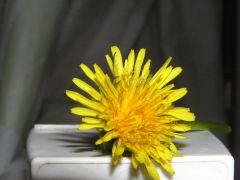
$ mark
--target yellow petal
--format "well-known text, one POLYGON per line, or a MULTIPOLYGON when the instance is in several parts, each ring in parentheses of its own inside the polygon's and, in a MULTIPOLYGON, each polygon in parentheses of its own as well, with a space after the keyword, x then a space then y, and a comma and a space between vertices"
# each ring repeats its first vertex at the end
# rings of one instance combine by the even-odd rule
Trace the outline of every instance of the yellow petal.
POLYGON ((99 77, 100 76, 103 80, 105 75, 105 74, 101 68, 96 64, 94 64, 94 69, 96 73, 96 76, 99 77))
MULTIPOLYGON (((162 150, 158 152, 158 150, 156 147, 152 148, 154 147, 148 147, 148 154, 154 159, 160 158, 159 157, 159 153, 160 155, 162 150)), ((163 154, 162 154, 163 156, 165 155, 163 154)))
POLYGON ((112 46, 111 49, 112 54, 114 57, 114 75, 117 76, 121 76, 123 71, 123 67, 122 56, 120 51, 118 47, 116 46, 112 46))
POLYGON ((111 70, 112 73, 114 73, 113 70, 113 62, 110 56, 108 55, 109 54, 105 55, 106 60, 110 70, 111 70))
POLYGON ((150 177, 155 180, 159 180, 160 178, 155 166, 154 166, 152 162, 150 161, 149 163, 145 163, 145 166, 148 172, 150 177))
MULTIPOLYGON (((165 91, 168 91, 175 87, 175 85, 174 84, 170 84, 162 88, 161 87, 161 92, 160 93, 162 94, 167 92, 165 91)), ((159 87, 159 89, 160 89, 160 88, 159 87)))
POLYGON ((173 124, 172 127, 175 131, 180 131, 184 132, 190 130, 191 128, 191 126, 184 124, 173 124))
POLYGON ((180 139, 186 139, 187 137, 187 136, 182 134, 176 133, 174 133, 174 137, 180 139))
POLYGON ((143 153, 139 152, 135 152, 135 157, 139 163, 144 163, 145 161, 145 156, 147 156, 143 153))
POLYGON ((172 116, 163 116, 159 118, 159 121, 162 123, 168 123, 178 121, 180 121, 180 119, 172 116))
POLYGON ((114 141, 112 149, 112 161, 114 165, 117 165, 118 163, 118 159, 119 159, 115 152, 116 152, 117 145, 117 141, 114 141))
POLYGON ((127 71, 127 73, 131 73, 133 71, 135 59, 135 55, 134 50, 131 50, 128 56, 127 71))
POLYGON ((142 79, 146 80, 150 72, 150 67, 151 61, 150 58, 144 66, 142 71, 141 78, 142 79))
POLYGON ((136 169, 138 166, 138 162, 136 158, 135 157, 134 153, 132 153, 131 158, 131 162, 134 169, 136 169))
POLYGON ((176 146, 172 143, 171 143, 169 147, 172 152, 176 154, 178 154, 178 151, 176 146))
POLYGON ((116 154, 119 156, 121 156, 124 152, 125 151, 125 147, 123 146, 122 141, 123 140, 119 139, 117 145, 116 154))
POLYGON ((141 49, 138 54, 137 57, 135 64, 134 72, 133 81, 137 81, 138 80, 142 65, 144 60, 146 49, 141 49))
POLYGON ((182 68, 178 67, 174 68, 172 71, 171 69, 171 73, 165 78, 164 79, 160 84, 159 82, 159 87, 162 87, 172 80, 176 77, 182 72, 182 68))
POLYGON ((112 83, 108 75, 103 73, 103 72, 100 68, 99 66, 95 65, 94 66, 96 73, 96 79, 95 77, 96 83, 99 87, 99 88, 103 94, 104 94, 106 98, 107 97, 111 99, 111 97, 116 97, 118 93, 112 83))
POLYGON ((103 123, 103 120, 101 119, 94 118, 84 117, 86 118, 82 118, 82 122, 84 122, 88 124, 96 124, 103 123))
POLYGON ((161 165, 168 173, 173 174, 175 173, 174 169, 171 167, 170 163, 164 162, 162 163, 161 164, 161 165))
POLYGON ((161 75, 165 73, 167 67, 171 61, 172 59, 172 57, 169 57, 165 62, 163 65, 152 78, 150 81, 150 85, 154 84, 159 78, 161 75))
POLYGON ((164 114, 169 115, 171 115, 182 120, 189 121, 194 121, 195 119, 195 115, 192 113, 191 113, 189 108, 180 107, 176 107, 176 108, 171 109, 164 113, 164 114))
POLYGON ((80 67, 83 71, 87 77, 93 81, 95 81, 95 74, 91 71, 92 70, 85 65, 86 64, 81 64, 80 67))
POLYGON ((72 113, 77 115, 84 116, 89 116, 94 117, 98 116, 99 112, 86 108, 78 107, 74 107, 76 108, 72 108, 71 111, 72 113))
POLYGON ((100 124, 82 124, 78 126, 78 129, 81 130, 87 130, 97 128, 103 128, 104 126, 104 124, 102 123, 98 123, 100 124))
POLYGON ((113 97, 117 97, 118 96, 118 92, 112 83, 108 75, 105 75, 105 79, 107 86, 111 92, 113 96, 113 97))
POLYGON ((171 142, 171 138, 169 138, 169 137, 162 134, 159 134, 157 138, 158 138, 159 141, 164 142, 168 142, 166 143, 171 142))
POLYGON ((101 104, 98 103, 94 101, 90 100, 87 98, 76 92, 68 90, 66 90, 66 92, 67 96, 75 101, 76 101, 87 107, 97 111, 102 112, 104 111, 104 109, 101 104))
POLYGON ((91 86, 85 82, 77 78, 73 78, 73 82, 81 89, 87 93, 95 99, 99 101, 101 98, 102 97, 100 93, 97 91, 91 86))
POLYGON ((172 157, 172 153, 170 152, 168 148, 164 148, 163 154, 164 152, 164 158, 168 160, 170 160, 174 157, 172 157))
POLYGON ((126 72, 128 64, 128 60, 126 59, 124 62, 124 71, 126 72))
POLYGON ((112 149, 112 156, 114 156, 116 151, 117 145, 117 141, 118 140, 114 141, 112 149))
POLYGON ((167 97, 167 101, 172 102, 174 102, 178 100, 184 96, 186 95, 187 91, 187 89, 185 88, 179 88, 181 89, 173 90, 171 92, 167 97))
MULTIPOLYGON (((167 67, 171 61, 172 59, 172 57, 168 57, 168 58, 164 63, 160 69, 160 72, 163 71, 164 73, 164 71, 167 67)), ((161 74, 162 73, 160 73, 160 74, 161 74)))
POLYGON ((151 86, 155 84, 156 85, 157 85, 159 89, 163 87, 164 85, 163 86, 163 81, 170 75, 173 68, 174 67, 170 66, 168 67, 163 71, 165 72, 161 74, 160 73, 158 77, 153 80, 152 79, 154 78, 151 79, 150 84, 151 86))
POLYGON ((96 78, 95 79, 96 83, 98 86, 101 92, 103 92, 106 96, 109 90, 106 83, 105 79, 105 75, 103 76, 99 74, 96 74, 96 78))
POLYGON ((114 131, 111 131, 107 133, 101 138, 96 141, 95 144, 101 144, 101 143, 110 141, 112 139, 116 138, 118 135, 118 133, 114 131))

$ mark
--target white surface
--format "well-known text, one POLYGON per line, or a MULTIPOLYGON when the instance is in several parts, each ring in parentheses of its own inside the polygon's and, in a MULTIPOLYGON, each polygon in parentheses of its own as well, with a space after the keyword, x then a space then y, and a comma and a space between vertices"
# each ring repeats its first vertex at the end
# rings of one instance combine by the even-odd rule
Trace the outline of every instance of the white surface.
MULTIPOLYGON (((112 179, 116 180, 133 179, 147 179, 146 173, 143 167, 142 171, 136 171, 131 168, 131 163, 128 158, 124 158, 121 164, 114 168, 111 164, 111 155, 101 155, 100 151, 96 150, 81 152, 78 151, 83 148, 81 142, 84 138, 89 137, 97 132, 78 132, 75 125, 36 125, 34 129, 30 133, 27 146, 31 169, 32 179, 51 180, 55 179, 62 180, 82 179, 84 180, 89 179, 93 180, 97 179, 108 180, 112 179)), ((172 162, 172 164, 177 174, 171 177, 166 174, 159 167, 158 170, 160 174, 161 180, 169 179, 178 180, 233 180, 233 158, 221 142, 213 135, 207 131, 201 131, 197 132, 185 133, 188 135, 188 139, 174 141, 184 146, 184 147, 178 151, 185 156, 183 157, 175 157, 172 162)))

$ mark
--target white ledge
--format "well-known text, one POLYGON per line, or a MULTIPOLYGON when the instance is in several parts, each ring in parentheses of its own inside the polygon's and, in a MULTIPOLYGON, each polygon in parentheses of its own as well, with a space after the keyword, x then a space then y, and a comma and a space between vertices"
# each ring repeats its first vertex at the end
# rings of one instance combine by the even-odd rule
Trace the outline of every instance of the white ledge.
MULTIPOLYGON (((111 155, 101 155, 101 152, 97 150, 85 151, 80 151, 84 148, 83 143, 84 138, 89 137, 97 133, 96 131, 89 131, 81 132, 77 131, 77 125, 35 125, 34 129, 30 132, 27 145, 31 174, 33 180, 48 180, 59 179, 57 180, 90 179, 94 180, 97 179, 108 180, 112 179, 116 180, 121 179, 137 179, 142 180, 147 178, 146 171, 136 171, 131 168, 131 163, 128 157, 123 158, 121 164, 114 168, 111 163, 111 155)), ((162 180, 172 179, 173 180, 203 180, 201 179, 233 180, 234 159, 223 144, 211 133, 207 131, 200 131, 196 132, 184 133, 189 137, 184 140, 174 140, 183 147, 179 149, 179 153, 185 155, 182 157, 173 157, 172 164, 176 172, 174 176, 167 175, 162 169, 158 167, 158 171, 162 180)))

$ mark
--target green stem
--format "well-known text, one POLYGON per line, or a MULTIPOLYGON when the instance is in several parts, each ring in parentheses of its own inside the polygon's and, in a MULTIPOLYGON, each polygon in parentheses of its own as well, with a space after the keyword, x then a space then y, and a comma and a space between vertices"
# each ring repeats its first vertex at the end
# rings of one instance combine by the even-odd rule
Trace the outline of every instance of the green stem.
POLYGON ((210 130, 217 131, 225 133, 229 133, 233 130, 232 129, 229 125, 225 124, 222 124, 210 122, 197 121, 193 121, 195 122, 189 122, 189 123, 192 127, 191 131, 206 130, 210 130))

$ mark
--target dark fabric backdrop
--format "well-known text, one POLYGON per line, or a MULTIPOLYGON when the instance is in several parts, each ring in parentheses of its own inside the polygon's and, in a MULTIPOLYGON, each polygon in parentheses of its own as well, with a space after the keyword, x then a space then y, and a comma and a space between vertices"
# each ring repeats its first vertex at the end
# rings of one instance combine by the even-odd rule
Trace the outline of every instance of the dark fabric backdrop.
MULTIPOLYGON (((178 86, 187 86, 189 92, 182 102, 191 108, 199 120, 231 124, 233 128, 233 133, 229 135, 217 135, 227 146, 233 154, 236 162, 236 169, 240 167, 240 147, 237 140, 240 136, 240 125, 239 121, 240 113, 240 78, 239 32, 238 13, 239 5, 236 1, 216 1, 212 0, 194 1, 186 0, 182 1, 166 0, 106 0, 102 1, 84 0, 40 0, 1 0, 0 5, 0 179, 26 179, 26 154, 25 143, 29 131, 35 123, 79 123, 79 119, 69 113, 69 108, 74 105, 65 95, 65 89, 74 89, 71 79, 76 76, 83 76, 78 67, 80 63, 92 64, 96 62, 106 69, 104 55, 109 52, 111 45, 119 45, 125 57, 131 48, 138 49, 147 47, 147 57, 152 58, 152 72, 156 71, 168 56, 173 56, 173 64, 183 67, 184 71, 177 81, 178 86)), ((234 178, 240 179, 237 170, 234 178)))

